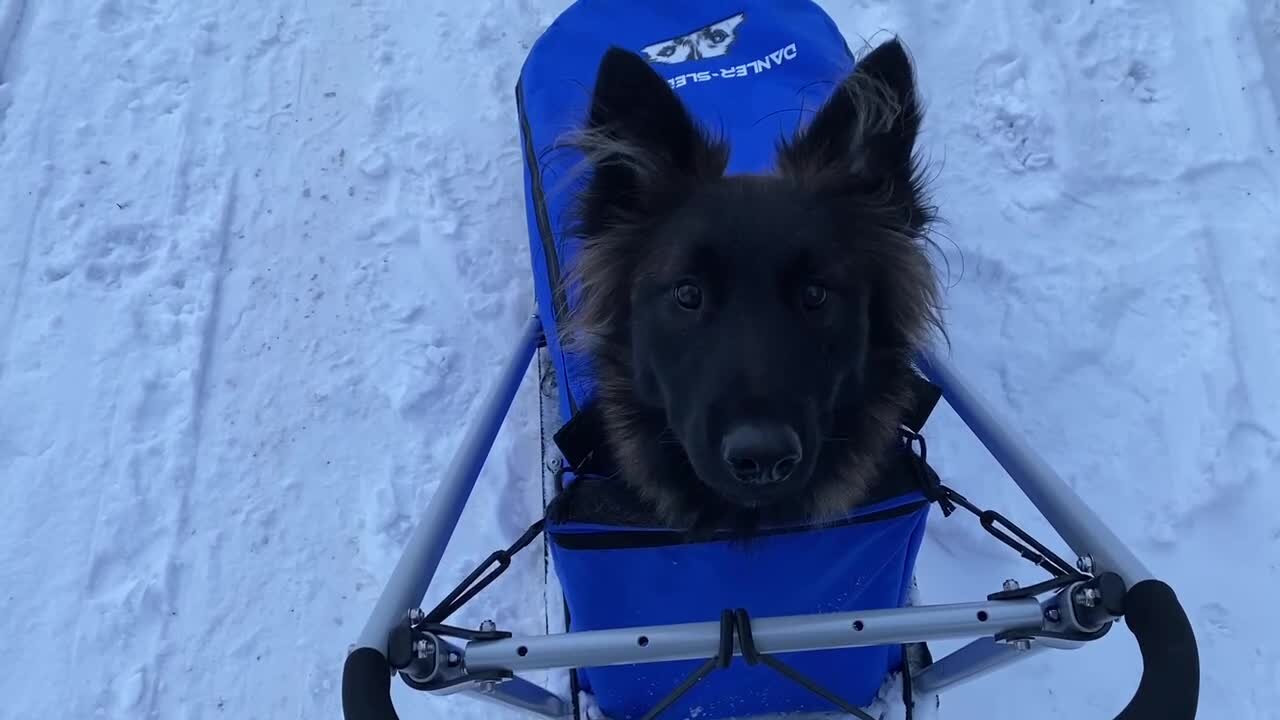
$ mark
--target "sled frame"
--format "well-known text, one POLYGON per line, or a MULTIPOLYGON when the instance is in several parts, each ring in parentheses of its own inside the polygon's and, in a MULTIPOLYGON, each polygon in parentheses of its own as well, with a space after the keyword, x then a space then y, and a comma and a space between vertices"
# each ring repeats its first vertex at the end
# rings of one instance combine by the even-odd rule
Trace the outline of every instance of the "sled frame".
MULTIPOLYGON (((800 651, 963 638, 975 640, 912 674, 913 687, 930 693, 977 678, 1048 649, 1072 649, 1103 635, 1118 615, 1080 605, 1079 581, 1042 600, 1032 598, 752 619, 756 648, 765 653, 800 651)), ((430 648, 400 673, 410 686, 437 694, 467 693, 547 718, 572 718, 572 702, 513 674, 522 671, 711 658, 718 653, 719 623, 707 622, 513 637, 471 639, 462 644, 446 633, 420 632, 430 648)), ((351 652, 367 648, 387 657, 390 636, 423 601, 491 448, 530 365, 545 340, 537 314, 529 318, 397 562, 351 652)), ((940 389, 945 400, 1095 577, 1104 573, 1117 574, 1127 588, 1153 577, 1144 564, 1030 446, 938 354, 926 353, 919 358, 920 370, 940 389)))

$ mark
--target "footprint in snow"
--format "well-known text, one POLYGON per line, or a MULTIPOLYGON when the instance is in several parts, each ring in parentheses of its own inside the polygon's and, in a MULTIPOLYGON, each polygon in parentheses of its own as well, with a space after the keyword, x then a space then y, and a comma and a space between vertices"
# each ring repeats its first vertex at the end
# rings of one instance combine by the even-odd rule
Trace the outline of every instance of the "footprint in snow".
POLYGON ((971 122, 976 135, 1001 157, 1006 168, 1016 173, 1034 172, 1052 167, 1054 163, 1053 148, 1053 126, 1047 114, 1035 104, 1030 92, 1026 75, 1026 58, 1007 51, 990 57, 979 66, 974 86, 975 113, 971 122))
POLYGON ((158 3, 154 0, 106 0, 98 5, 95 14, 95 19, 99 30, 109 33, 119 33, 155 18, 159 15, 158 3))
POLYGON ((108 290, 117 290, 139 277, 152 267, 161 248, 161 239, 154 227, 141 224, 120 224, 89 230, 68 246, 67 253, 56 255, 50 260, 42 272, 42 279, 49 284, 59 283, 80 269, 84 280, 90 285, 108 290))

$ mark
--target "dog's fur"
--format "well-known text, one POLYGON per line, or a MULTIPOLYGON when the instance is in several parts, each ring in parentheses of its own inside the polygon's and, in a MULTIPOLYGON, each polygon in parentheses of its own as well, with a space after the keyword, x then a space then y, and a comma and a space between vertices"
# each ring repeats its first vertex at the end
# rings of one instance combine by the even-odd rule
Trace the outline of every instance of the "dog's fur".
POLYGON ((829 519, 868 499, 911 401, 912 357, 935 329, 940 331, 939 290, 926 250, 933 216, 914 146, 921 119, 912 65, 901 43, 893 39, 867 54, 801 132, 779 143, 773 173, 727 177, 728 147, 702 129, 667 83, 640 56, 614 47, 602 60, 587 123, 573 144, 584 152, 591 175, 577 203, 574 230, 584 244, 565 282, 578 292, 563 340, 591 356, 608 443, 623 478, 670 527, 692 530, 726 527, 747 532, 767 522, 829 519), (796 428, 804 453, 794 474, 776 487, 746 486, 725 469, 720 450, 726 428, 744 418, 775 418, 796 428), (702 303, 692 310, 677 303, 675 288, 687 283, 699 289, 702 303))

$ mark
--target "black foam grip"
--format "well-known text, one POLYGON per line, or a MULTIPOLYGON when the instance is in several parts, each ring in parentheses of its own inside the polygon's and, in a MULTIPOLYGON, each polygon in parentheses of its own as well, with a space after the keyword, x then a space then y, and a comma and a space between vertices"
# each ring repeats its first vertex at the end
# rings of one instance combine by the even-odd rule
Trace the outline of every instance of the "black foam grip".
POLYGON ((399 720, 391 700, 390 691, 391 678, 390 667, 385 656, 374 648, 362 647, 349 654, 344 665, 342 683, 342 693, 343 715, 346 720, 399 720))
POLYGON ((1143 661, 1143 670, 1139 686, 1134 696, 1115 720, 1193 720, 1197 713, 1200 677, 1198 650, 1191 624, 1172 589, 1159 580, 1145 580, 1130 588, 1125 596, 1125 623, 1136 638, 1143 661))

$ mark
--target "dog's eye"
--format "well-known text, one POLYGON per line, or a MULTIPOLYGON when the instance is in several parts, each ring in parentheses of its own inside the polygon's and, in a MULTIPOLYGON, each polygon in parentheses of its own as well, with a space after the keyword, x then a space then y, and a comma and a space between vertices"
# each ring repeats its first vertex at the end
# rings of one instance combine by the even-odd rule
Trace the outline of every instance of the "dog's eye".
POLYGON ((805 308, 810 309, 815 309, 821 306, 826 302, 827 296, 827 290, 819 285, 810 284, 805 286, 802 292, 802 302, 805 308))
POLYGON ((697 309, 701 305, 702 299, 702 294, 700 289, 696 285, 686 282, 677 285, 674 291, 675 299, 680 306, 686 309, 691 310, 697 309))

